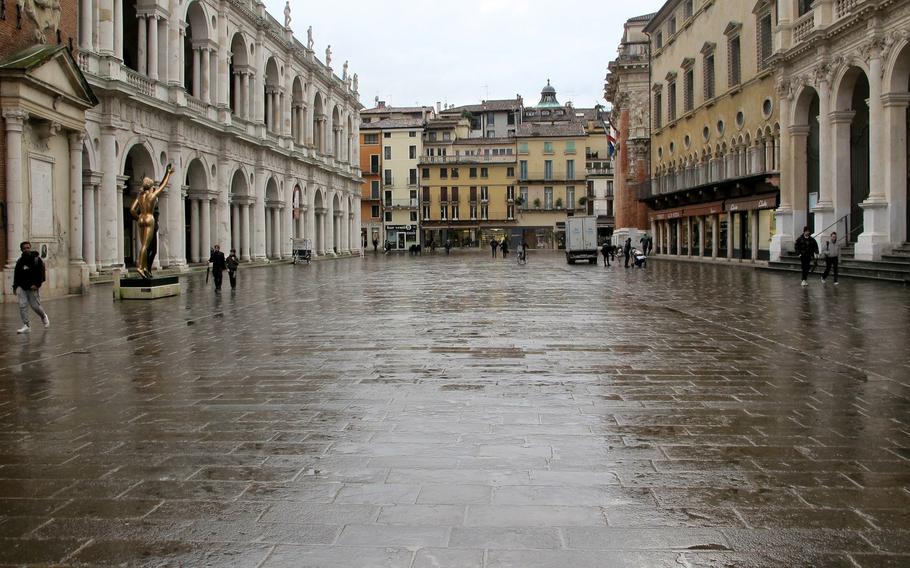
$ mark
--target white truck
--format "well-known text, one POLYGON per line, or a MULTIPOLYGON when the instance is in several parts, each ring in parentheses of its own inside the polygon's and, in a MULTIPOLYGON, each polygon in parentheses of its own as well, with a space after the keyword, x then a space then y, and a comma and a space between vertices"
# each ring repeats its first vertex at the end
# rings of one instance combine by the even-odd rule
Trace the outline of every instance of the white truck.
POLYGON ((572 264, 580 260, 586 260, 595 265, 598 261, 596 216, 573 216, 566 219, 566 246, 565 250, 567 263, 572 264))

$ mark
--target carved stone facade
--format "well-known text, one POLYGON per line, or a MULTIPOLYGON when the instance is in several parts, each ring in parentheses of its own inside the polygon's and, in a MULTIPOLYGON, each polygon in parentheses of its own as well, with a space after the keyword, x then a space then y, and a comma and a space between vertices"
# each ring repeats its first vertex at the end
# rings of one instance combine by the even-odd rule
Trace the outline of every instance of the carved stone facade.
POLYGON ((780 1, 779 25, 775 34, 777 91, 784 134, 781 141, 781 203, 777 211, 778 231, 773 244, 772 259, 793 247, 794 240, 806 224, 819 236, 834 231, 855 245, 855 258, 863 260, 877 260, 908 239, 908 105, 910 101, 910 3, 887 0, 817 0, 811 8, 796 0, 780 1))
POLYGON ((351 254, 360 251, 359 95, 292 35, 291 30, 268 14, 259 0, 156 0, 84 0, 80 7, 78 63, 101 102, 87 115, 86 134, 82 152, 83 206, 94 225, 84 224, 83 260, 92 275, 132 264, 137 243, 127 209, 143 176, 160 179, 168 162, 174 165, 173 181, 160 199, 157 266, 183 270, 191 263, 207 261, 210 247, 235 248, 242 261, 280 260, 292 255, 292 238, 311 238, 315 255, 351 254))
POLYGON ((652 14, 630 19, 626 24, 617 59, 610 63, 605 88, 605 99, 612 104, 611 122, 617 133, 617 154, 615 160, 614 209, 615 213, 615 242, 622 242, 628 237, 637 243, 639 239, 638 233, 648 229, 648 210, 646 205, 639 200, 639 188, 646 183, 650 173, 650 140, 648 91, 649 87, 649 41, 643 30, 652 14))

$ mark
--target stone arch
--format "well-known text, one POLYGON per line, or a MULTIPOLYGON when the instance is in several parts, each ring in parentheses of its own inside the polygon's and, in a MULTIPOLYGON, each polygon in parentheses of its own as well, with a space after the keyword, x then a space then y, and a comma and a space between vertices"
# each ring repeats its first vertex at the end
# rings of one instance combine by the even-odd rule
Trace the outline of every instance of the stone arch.
POLYGON ((296 75, 293 80, 291 90, 291 106, 292 110, 291 117, 291 134, 293 139, 297 145, 302 146, 305 144, 305 135, 306 109, 307 105, 306 100, 306 90, 305 81, 300 75, 296 75))
POLYGON ((318 154, 325 154, 325 124, 326 118, 325 109, 325 105, 322 94, 317 90, 314 95, 313 108, 313 123, 312 127, 313 137, 313 144, 318 154))
POLYGON ((212 69, 210 63, 210 34, 208 18, 204 4, 199 0, 194 0, 187 5, 185 18, 186 24, 183 49, 184 55, 184 87, 188 93, 202 101, 207 94, 207 86, 211 84, 212 69), (208 62, 202 59, 209 58, 208 62), (205 76, 207 70, 209 77, 205 76))
POLYGON ((354 160, 354 156, 353 154, 355 145, 354 136, 354 122, 351 114, 349 113, 346 118, 345 130, 346 138, 346 162, 353 164, 354 160))
POLYGON ((269 56, 266 63, 263 85, 264 119, 268 130, 275 133, 279 133, 281 128, 282 118, 281 100, 283 97, 281 93, 281 79, 278 62, 275 56, 269 56))
MULTIPOLYGON (((884 183, 889 187, 891 242, 904 242, 910 240, 910 140, 910 109, 898 105, 886 104, 884 110, 886 130, 883 134, 884 147, 888 157, 885 161, 888 165, 884 183)), ((910 41, 903 40, 895 46, 887 64, 883 87, 886 99, 905 98, 910 94, 910 41)))
POLYGON ((122 204, 122 245, 119 250, 123 256, 124 265, 128 267, 135 266, 139 250, 138 234, 136 224, 131 215, 130 208, 135 197, 140 190, 144 178, 158 179, 156 173, 156 162, 152 148, 147 141, 137 141, 130 145, 124 153, 121 171, 125 183, 119 188, 118 197, 122 204))
MULTIPOLYGON (((860 204, 870 195, 870 154, 871 128, 868 102, 870 87, 866 70, 855 63, 840 73, 835 85, 834 96, 835 110, 838 116, 838 122, 832 129, 833 146, 835 150, 835 164, 849 164, 849 168, 835 168, 833 204, 833 217, 824 219, 828 225, 849 213, 849 228, 848 241, 855 240, 863 228, 864 215, 860 204), (849 118, 849 126, 845 122, 849 118)), ((819 231, 828 227, 817 227, 819 231)))
POLYGON ((249 74, 247 41, 242 32, 238 31, 232 35, 230 46, 229 69, 229 103, 233 113, 244 118, 249 116, 248 107, 250 98, 249 93, 249 74))

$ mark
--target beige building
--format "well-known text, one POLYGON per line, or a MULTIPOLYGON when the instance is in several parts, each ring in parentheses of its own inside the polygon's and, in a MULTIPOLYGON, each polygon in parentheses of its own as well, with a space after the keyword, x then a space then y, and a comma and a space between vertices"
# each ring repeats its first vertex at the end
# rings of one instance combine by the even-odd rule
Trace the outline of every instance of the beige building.
POLYGON ((422 143, 425 120, 421 118, 388 118, 363 124, 361 128, 365 134, 376 134, 381 148, 380 163, 380 175, 382 224, 384 237, 394 250, 404 250, 419 243, 418 197, 419 179, 418 163, 423 151, 422 143))
POLYGON ((779 230, 774 239, 773 256, 793 249, 793 242, 806 224, 817 234, 836 231, 854 245, 857 260, 880 260, 908 239, 908 177, 908 104, 910 100, 910 3, 882 0, 780 0, 775 40, 778 102, 785 134, 781 142, 781 202, 777 212, 779 230))
POLYGON ((775 222, 773 210, 777 207, 779 179, 779 126, 772 65, 775 8, 772 2, 720 2, 713 0, 668 0, 644 29, 651 39, 651 184, 643 199, 651 207, 650 222, 657 253, 752 262, 769 259, 775 222))

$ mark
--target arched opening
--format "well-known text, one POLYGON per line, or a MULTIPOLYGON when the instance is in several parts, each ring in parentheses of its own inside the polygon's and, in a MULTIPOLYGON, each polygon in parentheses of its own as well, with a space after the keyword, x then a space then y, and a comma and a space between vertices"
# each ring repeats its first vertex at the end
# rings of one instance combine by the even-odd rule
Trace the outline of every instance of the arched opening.
MULTIPOLYGON (((836 130, 836 147, 846 142, 848 150, 846 156, 841 151, 837 158, 838 163, 843 160, 849 162, 849 179, 836 181, 835 210, 838 217, 849 212, 849 233, 846 240, 853 242, 863 230, 863 211, 860 205, 869 195, 870 153, 870 131, 869 108, 867 102, 869 95, 869 83, 865 72, 858 68, 853 68, 848 70, 841 82, 837 97, 837 110, 850 112, 849 130, 843 129, 836 130)), ((826 230, 824 226, 818 230, 826 230)))
POLYGON ((270 178, 266 185, 265 204, 265 234, 266 256, 271 259, 276 259, 281 257, 281 248, 282 242, 281 233, 280 204, 280 197, 278 185, 275 178, 270 178))
MULTIPOLYGON (((910 144, 907 139, 910 134, 910 109, 905 105, 885 105, 886 124, 895 125, 885 134, 886 148, 890 155, 892 174, 886 177, 890 186, 890 205, 893 209, 891 217, 893 240, 897 242, 910 241, 910 144)), ((889 80, 886 84, 888 99, 896 95, 905 99, 910 93, 910 43, 903 46, 896 56, 889 80)))
POLYGON ((279 81, 279 72, 277 63, 274 57, 269 57, 266 66, 265 80, 263 85, 264 103, 264 119, 267 129, 271 132, 276 133, 280 133, 281 115, 281 97, 279 81))
POLYGON ((314 217, 315 221, 314 234, 314 244, 315 250, 321 253, 325 250, 324 244, 325 216, 325 204, 322 190, 316 190, 314 197, 314 217))
POLYGON ((325 151, 325 122, 326 118, 325 113, 324 106, 321 94, 317 92, 314 97, 313 122, 312 128, 313 136, 313 143, 317 153, 322 155, 325 151))
POLYGON ((208 27, 204 11, 199 1, 194 1, 189 5, 186 15, 187 26, 185 32, 183 49, 184 53, 184 87, 189 94, 201 100, 207 101, 206 96, 211 79, 210 52, 207 44, 208 36, 208 27))
POLYGON ((250 244, 249 194, 246 174, 239 168, 232 176, 229 196, 231 209, 231 238, 232 248, 236 250, 242 261, 250 261, 250 244))
POLYGON ((238 32, 233 36, 231 43, 231 54, 229 62, 229 74, 231 78, 229 86, 229 97, 230 107, 233 114, 244 118, 248 117, 247 108, 247 101, 249 97, 249 79, 247 67, 248 63, 247 48, 242 34, 238 32))
POLYGON ((122 0, 122 40, 123 64, 134 71, 139 71, 138 56, 138 40, 139 28, 137 16, 137 0, 122 0))
POLYGON ((187 173, 185 183, 187 190, 184 209, 186 258, 195 264, 208 259, 207 252, 210 245, 210 228, 212 224, 210 203, 208 199, 208 185, 205 167, 199 158, 192 160, 187 168, 187 173))
POLYGON ((341 146, 343 125, 339 108, 335 106, 332 113, 333 136, 332 141, 332 156, 336 159, 340 159, 342 155, 342 148, 341 146))
POLYGON ((299 76, 294 79, 292 87, 292 109, 291 122, 292 136, 295 144, 303 146, 305 137, 304 133, 305 109, 306 105, 305 100, 303 82, 299 76))
POLYGON ((332 225, 333 250, 337 255, 343 247, 342 238, 342 217, 343 211, 341 201, 338 194, 336 193, 333 198, 332 217, 331 221, 332 225))
MULTIPOLYGON (((814 232, 816 228, 814 209, 820 200, 820 99, 816 89, 807 86, 800 94, 796 102, 794 116, 795 134, 793 140, 797 162, 794 169, 795 176, 791 185, 792 191, 793 207, 797 210, 803 209, 807 212, 806 225, 814 232)), ((795 229, 801 231, 801 226, 795 229)))
POLYGON ((352 165, 354 162, 353 150, 354 146, 354 133, 353 122, 350 114, 347 118, 345 131, 346 135, 346 161, 352 165))
MULTIPOLYGON (((125 161, 123 175, 126 179, 125 184, 122 188, 122 254, 123 262, 126 267, 133 267, 137 265, 139 247, 137 226, 130 212, 130 208, 141 187, 144 177, 155 179, 155 169, 153 159, 146 147, 140 144, 136 144, 129 150, 125 161)), ((151 266, 157 251, 157 226, 151 248, 152 254, 149 264, 151 266)), ((157 223, 159 216, 157 207, 154 214, 157 223)))

